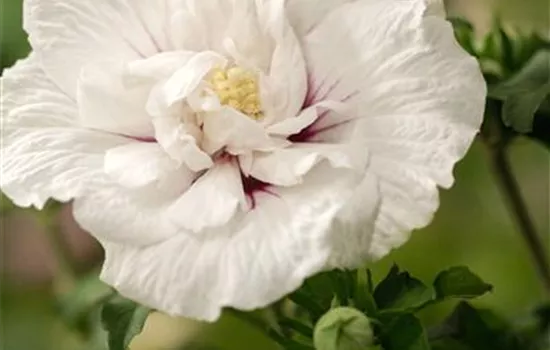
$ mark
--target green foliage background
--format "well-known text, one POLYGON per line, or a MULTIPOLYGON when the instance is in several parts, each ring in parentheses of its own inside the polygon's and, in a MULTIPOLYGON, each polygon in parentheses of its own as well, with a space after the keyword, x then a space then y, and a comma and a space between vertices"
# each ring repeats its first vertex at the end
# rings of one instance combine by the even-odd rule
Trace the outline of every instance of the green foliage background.
MULTIPOLYGON (((479 306, 487 306, 511 318, 520 318, 530 312, 532 307, 542 300, 542 291, 529 256, 491 176, 482 144, 476 142, 465 160, 459 164, 455 174, 457 182, 453 189, 441 192, 441 207, 432 224, 427 228, 414 233, 409 243, 380 262, 371 266, 376 280, 382 279, 394 262, 427 282, 440 271, 453 265, 466 265, 488 282, 494 285, 494 291, 476 302, 479 306)), ((84 349, 75 335, 63 326, 57 315, 55 301, 49 283, 21 284, 11 275, 2 274, 1 299, 0 348, 7 350, 71 350, 84 349)), ((156 314, 149 319, 144 333, 130 347, 136 350, 185 349, 221 350, 272 349, 272 345, 260 334, 228 315, 215 325, 199 325, 188 321, 172 319, 156 314)), ((525 32, 536 30, 550 35, 550 2, 546 0, 454 0, 447 3, 452 14, 466 14, 482 32, 491 26, 490 20, 497 15, 507 25, 525 32)), ((512 148, 512 163, 539 232, 545 233, 546 248, 550 245, 548 234, 550 230, 549 218, 550 168, 548 153, 543 147, 528 140, 519 140, 512 148)), ((25 56, 29 49, 21 24, 21 0, 0 0, 1 25, 0 46, 2 68, 9 67, 17 59, 25 56)), ((444 303, 422 312, 422 321, 435 322, 449 312, 452 305, 444 303)), ((10 217, 0 217, 0 223, 3 229, 10 217)), ((1 237, 18 234, 2 229, 1 237)), ((28 259, 41 259, 24 251, 28 259)))

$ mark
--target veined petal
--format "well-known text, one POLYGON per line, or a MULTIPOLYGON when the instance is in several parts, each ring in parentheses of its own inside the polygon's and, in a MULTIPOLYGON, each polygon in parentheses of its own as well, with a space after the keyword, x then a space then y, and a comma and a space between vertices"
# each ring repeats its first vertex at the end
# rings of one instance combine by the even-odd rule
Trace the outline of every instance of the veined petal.
POLYGON ((76 83, 82 68, 91 63, 112 60, 130 61, 142 57, 150 56, 161 51, 169 50, 164 23, 170 10, 163 1, 138 0, 134 1, 120 0, 99 0, 91 2, 76 0, 27 0, 25 4, 25 28, 29 35, 31 45, 37 54, 49 76, 68 94, 74 97, 76 92, 76 83))
POLYGON ((296 32, 299 38, 301 38, 307 35, 311 31, 330 13, 344 4, 352 2, 357 0, 325 0, 321 1, 315 0, 287 0, 286 9, 287 15, 291 24, 296 32))
POLYGON ((140 249, 144 247, 162 242, 182 233, 181 228, 174 224, 170 218, 168 209, 189 187, 197 175, 183 166, 173 171, 166 173, 156 181, 146 186, 131 189, 115 185, 105 186, 85 196, 75 199, 73 208, 74 216, 80 226, 101 241, 106 241, 140 249))
MULTIPOLYGON (((327 264, 329 268, 347 268, 352 269, 364 264, 364 262, 374 258, 370 255, 373 250, 373 238, 375 230, 375 224, 380 212, 381 199, 379 185, 379 181, 376 176, 368 172, 357 187, 355 187, 353 196, 348 200, 346 204, 338 213, 334 220, 332 229, 336 233, 331 241, 332 251, 327 264)), ((380 245, 387 242, 378 242, 375 245, 380 245)), ((406 235, 400 235, 400 239, 406 235)))
POLYGON ((77 97, 80 120, 80 124, 84 127, 140 138, 151 138, 154 134, 151 118, 145 110, 145 102, 152 85, 143 82, 129 84, 125 83, 125 64, 121 62, 106 62, 96 65, 89 65, 83 68, 78 82, 77 97))
POLYGON ((156 143, 134 142, 111 149, 106 154, 104 168, 106 173, 112 177, 114 181, 125 187, 141 187, 161 178, 165 174, 176 170, 182 165, 169 157, 167 153, 156 143))
POLYGON ((103 161, 105 152, 109 149, 127 143, 127 139, 113 135, 83 129, 78 126, 78 113, 75 103, 49 80, 37 62, 34 53, 29 58, 19 61, 14 67, 4 71, 1 81, 2 90, 0 115, 2 124, 1 165, 0 188, 19 206, 34 206, 41 208, 49 198, 66 201, 102 186, 110 181, 103 172, 103 161))
MULTIPOLYGON (((450 187, 453 182, 452 170, 456 162, 464 156, 479 129, 483 115, 486 87, 476 60, 465 53, 456 42, 451 25, 441 18, 439 11, 426 1, 375 0, 367 2, 357 1, 340 7, 324 19, 303 41, 312 81, 310 103, 326 99, 342 101, 351 106, 355 114, 345 124, 353 137, 364 141, 371 155, 369 171, 379 179, 381 203, 369 254, 374 258, 381 258, 391 249, 405 243, 410 231, 428 224, 438 206, 437 186, 450 187), (339 50, 326 51, 327 43, 337 43, 339 50)), ((341 118, 329 113, 323 120, 331 135, 317 134, 315 141, 334 140, 334 130, 341 118)), ((342 134, 341 139, 347 139, 350 133, 342 134)))
POLYGON ((276 195, 265 193, 257 195, 257 209, 237 217, 229 223, 198 235, 179 235, 162 243, 142 249, 129 246, 102 242, 106 252, 106 259, 101 276, 103 280, 112 285, 121 293, 142 303, 173 315, 182 315, 208 321, 217 320, 223 307, 251 310, 272 303, 300 286, 304 279, 323 269, 331 250, 329 242, 339 233, 330 230, 335 216, 351 196, 357 179, 345 171, 319 167, 303 184, 292 189, 276 188, 276 195))
POLYGON ((231 161, 225 161, 215 165, 197 180, 169 209, 171 220, 183 229, 198 233, 209 227, 217 227, 225 224, 230 221, 235 214, 240 204, 244 203, 245 197, 242 186, 240 172, 236 164, 231 161))

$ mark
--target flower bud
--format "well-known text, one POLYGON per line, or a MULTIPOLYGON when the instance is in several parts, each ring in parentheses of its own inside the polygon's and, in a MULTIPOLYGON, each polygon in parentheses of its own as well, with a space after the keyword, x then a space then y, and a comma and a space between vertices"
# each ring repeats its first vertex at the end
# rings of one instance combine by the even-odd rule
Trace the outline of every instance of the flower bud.
POLYGON ((364 350, 373 344, 373 332, 368 318, 359 310, 347 307, 340 307, 331 310, 324 315, 316 324, 314 332, 314 345, 317 350, 364 350))

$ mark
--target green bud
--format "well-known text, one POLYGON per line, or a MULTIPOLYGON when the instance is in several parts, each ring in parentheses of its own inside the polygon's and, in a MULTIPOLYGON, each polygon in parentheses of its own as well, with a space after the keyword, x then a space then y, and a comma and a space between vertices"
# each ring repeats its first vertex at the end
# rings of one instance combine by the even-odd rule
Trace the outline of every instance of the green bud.
POLYGON ((369 320, 363 313, 356 309, 348 307, 339 307, 331 310, 321 317, 315 326, 314 335, 314 345, 317 350, 364 350, 373 344, 373 332, 369 320))

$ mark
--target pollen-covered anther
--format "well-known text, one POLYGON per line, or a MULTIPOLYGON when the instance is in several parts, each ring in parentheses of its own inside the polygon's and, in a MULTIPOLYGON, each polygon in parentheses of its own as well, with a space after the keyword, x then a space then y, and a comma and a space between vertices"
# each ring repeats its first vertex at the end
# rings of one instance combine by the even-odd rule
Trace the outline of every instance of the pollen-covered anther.
POLYGON ((238 66, 234 66, 226 69, 216 68, 212 71, 208 80, 211 89, 218 97, 222 105, 226 105, 232 107, 253 119, 260 120, 263 116, 259 94, 259 87, 257 74, 251 71, 238 66))

